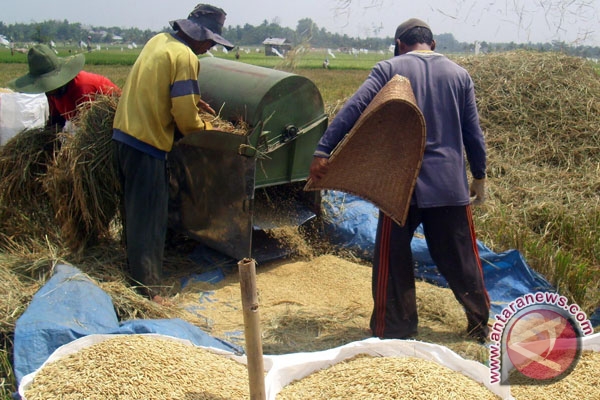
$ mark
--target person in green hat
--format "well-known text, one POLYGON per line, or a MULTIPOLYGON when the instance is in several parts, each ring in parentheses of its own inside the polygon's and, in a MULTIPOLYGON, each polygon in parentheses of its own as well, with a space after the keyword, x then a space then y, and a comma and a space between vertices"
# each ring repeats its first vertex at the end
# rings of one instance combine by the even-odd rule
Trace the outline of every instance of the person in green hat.
POLYGON ((13 80, 8 83, 9 88, 22 93, 45 93, 48 99, 50 114, 47 126, 57 125, 62 129, 67 121, 71 120, 76 114, 78 105, 86 101, 92 100, 95 94, 120 94, 120 88, 104 76, 88 72, 82 70, 85 63, 84 55, 80 54, 65 58, 58 57, 54 51, 48 45, 38 44, 30 48, 28 52, 28 60, 29 72, 25 75, 13 80))

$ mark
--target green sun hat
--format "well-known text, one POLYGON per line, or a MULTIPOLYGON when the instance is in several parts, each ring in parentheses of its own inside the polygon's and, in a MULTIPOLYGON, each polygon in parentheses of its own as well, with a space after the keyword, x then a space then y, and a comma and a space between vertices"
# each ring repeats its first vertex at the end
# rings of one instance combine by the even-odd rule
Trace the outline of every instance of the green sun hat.
POLYGON ((22 93, 45 93, 54 90, 63 86, 73 79, 82 70, 85 63, 85 58, 83 54, 65 58, 58 57, 51 48, 46 45, 40 44, 33 46, 28 52, 28 57, 29 73, 23 76, 8 82, 8 87, 22 93))

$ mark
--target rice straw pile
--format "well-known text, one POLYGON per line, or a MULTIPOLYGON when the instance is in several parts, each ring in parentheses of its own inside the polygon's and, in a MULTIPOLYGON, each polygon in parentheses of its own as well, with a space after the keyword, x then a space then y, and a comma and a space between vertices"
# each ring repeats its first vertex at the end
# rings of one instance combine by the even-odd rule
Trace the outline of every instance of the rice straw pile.
POLYGON ((50 227, 54 224, 53 211, 44 188, 44 182, 48 167, 52 162, 54 154, 58 145, 57 138, 57 132, 53 129, 29 129, 19 133, 9 140, 0 150, 0 242, 5 245, 13 240, 26 241, 31 237, 49 235, 54 238, 54 233, 50 227))
POLYGON ((538 381, 528 381, 528 378, 522 376, 516 379, 510 376, 511 394, 518 400, 536 400, 559 399, 563 400, 600 399, 600 352, 584 351, 575 368, 572 372, 562 379, 552 383, 543 385, 538 381))
POLYGON ((418 400, 449 399, 498 399, 498 397, 481 384, 460 373, 432 361, 411 357, 373 357, 366 355, 359 355, 316 372, 283 388, 277 395, 277 400, 308 399, 395 399, 418 400))
POLYGON ((94 101, 86 102, 79 106, 77 116, 72 122, 76 129, 75 134, 61 133, 63 144, 49 169, 45 182, 45 186, 54 208, 57 220, 61 227, 62 237, 71 249, 78 250, 100 238, 109 236, 109 226, 118 211, 120 187, 113 162, 112 126, 119 97, 108 95, 97 95, 94 101))
POLYGON ((115 337, 90 346, 48 364, 39 371, 30 387, 25 391, 26 400, 64 399, 96 400, 117 399, 184 399, 188 400, 249 399, 248 373, 245 365, 227 357, 212 352, 206 349, 159 337, 144 335, 116 335, 115 337))
POLYGON ((469 71, 474 80, 478 106, 488 149, 487 202, 482 206, 474 209, 480 239, 493 249, 517 248, 522 251, 532 267, 543 275, 562 293, 591 314, 600 302, 600 232, 598 228, 600 220, 600 79, 592 64, 583 58, 552 52, 530 52, 518 51, 455 58, 457 62, 469 71), (532 248, 524 248, 523 243, 532 243, 532 248), (543 259, 540 253, 549 254, 543 259))

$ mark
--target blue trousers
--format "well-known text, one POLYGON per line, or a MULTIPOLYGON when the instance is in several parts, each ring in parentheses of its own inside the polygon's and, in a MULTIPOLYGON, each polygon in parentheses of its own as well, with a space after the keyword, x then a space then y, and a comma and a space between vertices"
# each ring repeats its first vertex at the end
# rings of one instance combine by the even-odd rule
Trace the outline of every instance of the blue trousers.
POLYGON ((157 159, 126 144, 114 140, 116 166, 122 189, 122 214, 127 253, 127 259, 131 277, 136 283, 141 284, 148 295, 153 294, 162 277, 162 267, 168 220, 168 205, 169 191, 166 160, 157 159))

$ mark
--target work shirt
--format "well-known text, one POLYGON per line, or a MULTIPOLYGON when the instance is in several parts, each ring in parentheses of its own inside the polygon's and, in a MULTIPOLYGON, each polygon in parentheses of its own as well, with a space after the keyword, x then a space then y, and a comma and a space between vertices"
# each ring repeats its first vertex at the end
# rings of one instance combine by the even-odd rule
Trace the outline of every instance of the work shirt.
POLYGON ((49 106, 49 111, 51 119, 62 118, 67 121, 71 120, 76 114, 77 106, 87 101, 92 101, 95 94, 103 94, 120 93, 120 90, 114 83, 104 76, 84 71, 80 71, 77 76, 66 85, 66 91, 62 94, 58 96, 54 95, 47 95, 49 106))
POLYGON ((173 148, 175 127, 184 135, 197 131, 212 128, 200 118, 197 104, 200 99, 198 77, 200 66, 198 57, 188 45, 170 33, 160 33, 149 40, 139 55, 128 76, 117 108, 113 125, 113 139, 127 144, 156 158, 166 159, 166 154, 173 148))
MULTIPOLYGON (((441 54, 430 51, 414 51, 377 63, 366 80, 338 113, 321 138, 313 155, 321 157, 328 157, 335 147, 350 130, 373 98, 390 79, 397 74, 409 79, 418 105, 424 116, 426 124, 426 144, 422 164, 411 202, 422 208, 466 205, 470 203, 468 181, 466 173, 466 160, 468 160, 471 173, 476 178, 485 178, 486 166, 486 153, 484 137, 480 127, 473 82, 467 71, 441 54)), ((390 162, 403 162, 399 159, 390 162)))

